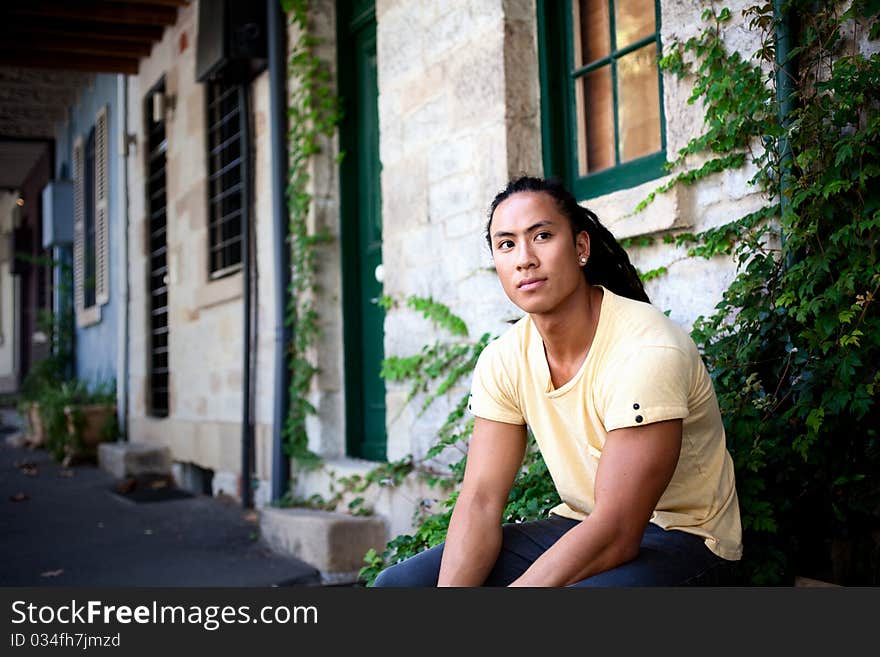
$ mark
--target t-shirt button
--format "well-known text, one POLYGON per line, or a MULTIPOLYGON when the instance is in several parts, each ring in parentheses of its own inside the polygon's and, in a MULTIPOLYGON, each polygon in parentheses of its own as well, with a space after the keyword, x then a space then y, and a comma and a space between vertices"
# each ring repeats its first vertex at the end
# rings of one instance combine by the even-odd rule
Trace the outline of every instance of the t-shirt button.
POLYGON ((635 420, 637 423, 641 423, 643 421, 643 417, 641 415, 637 415, 635 418, 635 420))
POLYGON ((634 403, 633 405, 633 409, 636 410, 637 410, 641 407, 640 406, 638 403, 634 403))

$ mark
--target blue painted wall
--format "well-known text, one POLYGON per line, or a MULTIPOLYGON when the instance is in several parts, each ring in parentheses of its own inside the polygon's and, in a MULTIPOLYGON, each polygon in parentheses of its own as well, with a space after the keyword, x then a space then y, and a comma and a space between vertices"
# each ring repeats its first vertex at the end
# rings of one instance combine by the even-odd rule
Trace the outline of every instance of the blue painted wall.
POLYGON ((120 304, 119 274, 120 268, 126 266, 117 246, 122 223, 119 183, 119 151, 118 138, 120 117, 117 102, 117 75, 103 74, 94 76, 92 84, 81 90, 77 104, 68 109, 66 121, 59 123, 56 129, 56 178, 71 178, 73 169, 72 162, 73 145, 78 137, 87 138, 88 133, 95 124, 97 113, 104 106, 108 106, 109 132, 108 151, 109 157, 108 178, 109 198, 109 270, 110 292, 109 302, 101 307, 101 322, 88 327, 76 329, 76 377, 93 385, 114 380, 117 376, 117 329, 120 304))

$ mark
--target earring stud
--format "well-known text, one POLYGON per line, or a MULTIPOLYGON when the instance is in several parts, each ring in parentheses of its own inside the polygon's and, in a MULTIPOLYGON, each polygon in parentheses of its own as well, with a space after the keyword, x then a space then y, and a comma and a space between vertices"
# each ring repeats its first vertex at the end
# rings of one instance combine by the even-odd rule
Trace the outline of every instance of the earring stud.
POLYGON ((582 264, 586 264, 587 262, 587 258, 582 256, 581 258, 580 256, 580 263, 582 264))

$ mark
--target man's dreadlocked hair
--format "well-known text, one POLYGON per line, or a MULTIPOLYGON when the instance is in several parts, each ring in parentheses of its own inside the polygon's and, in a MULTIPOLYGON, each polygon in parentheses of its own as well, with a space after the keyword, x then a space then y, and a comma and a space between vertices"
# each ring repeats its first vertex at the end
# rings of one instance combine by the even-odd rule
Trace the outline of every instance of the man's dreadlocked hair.
POLYGON ((588 264, 581 269, 588 283, 601 285, 618 295, 639 301, 650 302, 642 283, 626 252, 607 229, 600 222, 594 213, 578 204, 574 196, 557 180, 524 176, 510 182, 493 200, 489 210, 485 236, 491 250, 492 245, 490 231, 493 215, 499 204, 514 194, 526 192, 545 193, 554 199, 559 209, 570 221, 573 237, 582 231, 586 231, 590 238, 591 249, 588 264))

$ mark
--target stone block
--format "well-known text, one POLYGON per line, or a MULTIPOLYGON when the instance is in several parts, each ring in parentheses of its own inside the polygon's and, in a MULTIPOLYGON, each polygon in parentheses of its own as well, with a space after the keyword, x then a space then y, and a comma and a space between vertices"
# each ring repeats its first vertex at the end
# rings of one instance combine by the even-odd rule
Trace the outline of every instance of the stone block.
POLYGON ((103 443, 98 446, 98 463, 100 468, 119 479, 146 474, 170 474, 171 468, 171 459, 170 452, 167 447, 160 447, 143 444, 115 442, 116 443, 103 443))
POLYGON ((272 549, 280 553, 295 556, 320 570, 324 579, 333 579, 349 573, 354 580, 358 570, 364 565, 363 556, 371 548, 381 552, 387 542, 387 530, 384 520, 378 517, 357 517, 342 513, 298 508, 266 508, 260 512, 260 526, 261 536, 272 549))
POLYGON ((448 218, 463 213, 470 213, 479 214, 480 208, 476 205, 480 197, 476 176, 460 174, 446 178, 439 182, 432 185, 428 192, 428 203, 429 221, 436 223, 444 221, 448 218))
POLYGON ((689 226, 690 217, 682 212, 682 195, 686 193, 679 184, 663 194, 657 194, 653 202, 640 212, 633 212, 639 203, 672 176, 650 181, 636 187, 617 191, 589 200, 585 205, 594 212, 617 239, 649 234, 676 228, 689 226))

